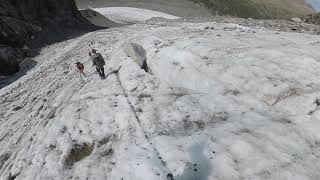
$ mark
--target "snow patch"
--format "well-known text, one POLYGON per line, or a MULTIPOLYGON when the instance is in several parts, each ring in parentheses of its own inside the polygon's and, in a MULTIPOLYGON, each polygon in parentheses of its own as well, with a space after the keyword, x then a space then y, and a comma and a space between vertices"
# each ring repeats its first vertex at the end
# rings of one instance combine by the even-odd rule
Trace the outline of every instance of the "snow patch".
POLYGON ((178 19, 179 17, 160 12, 146 9, 127 7, 107 7, 103 8, 93 8, 93 10, 98 12, 103 15, 110 20, 118 23, 125 24, 143 23, 147 20, 156 17, 160 17, 168 19, 178 19))

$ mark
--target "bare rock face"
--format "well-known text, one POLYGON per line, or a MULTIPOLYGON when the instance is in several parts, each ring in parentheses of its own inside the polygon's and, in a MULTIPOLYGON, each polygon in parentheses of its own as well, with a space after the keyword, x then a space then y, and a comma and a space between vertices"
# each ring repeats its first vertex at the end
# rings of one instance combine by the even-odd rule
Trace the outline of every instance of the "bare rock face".
POLYGON ((22 48, 26 43, 31 41, 36 38, 44 29, 47 34, 52 29, 69 29, 73 28, 77 29, 86 28, 90 25, 81 15, 76 6, 74 0, 0 0, 0 48, 2 49, 2 53, 0 53, 0 75, 6 75, 14 73, 19 70, 17 57, 23 56, 20 51, 16 51, 14 56, 13 56, 5 54, 3 49, 14 48, 22 48))

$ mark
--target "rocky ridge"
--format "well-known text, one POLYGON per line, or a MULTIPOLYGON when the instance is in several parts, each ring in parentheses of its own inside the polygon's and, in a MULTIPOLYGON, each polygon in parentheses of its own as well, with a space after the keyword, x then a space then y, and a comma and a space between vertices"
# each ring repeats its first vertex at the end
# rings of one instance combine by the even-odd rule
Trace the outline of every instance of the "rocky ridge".
POLYGON ((89 23, 83 18, 77 9, 74 0, 30 0, 26 1, 10 0, 2 0, 0 4, 0 49, 0 75, 9 75, 19 71, 19 63, 22 59, 24 57, 32 54, 26 44, 34 46, 39 46, 41 42, 31 43, 40 36, 42 40, 55 38, 48 36, 48 32, 59 32, 56 34, 63 34, 64 30, 69 28, 80 28, 78 29, 88 28, 89 23))

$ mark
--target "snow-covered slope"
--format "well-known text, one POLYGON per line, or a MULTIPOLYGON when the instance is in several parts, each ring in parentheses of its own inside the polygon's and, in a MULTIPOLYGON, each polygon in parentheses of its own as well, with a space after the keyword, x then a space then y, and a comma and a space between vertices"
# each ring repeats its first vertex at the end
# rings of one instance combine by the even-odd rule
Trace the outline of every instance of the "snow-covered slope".
POLYGON ((146 9, 135 8, 131 7, 106 7, 102 8, 93 8, 93 10, 98 12, 103 15, 110 20, 118 23, 125 24, 143 23, 147 20, 153 18, 162 17, 160 18, 173 19, 178 19, 179 17, 160 12, 146 9))
POLYGON ((315 99, 320 95, 320 56, 319 47, 320 37, 315 35, 277 32, 260 29, 252 29, 233 24, 203 23, 175 23, 155 22, 151 24, 141 24, 99 31, 47 47, 35 59, 38 63, 36 67, 19 80, 0 90, 0 179, 30 180, 61 179, 99 180, 103 179, 144 180, 170 179, 181 180, 222 180, 245 179, 318 180, 320 176, 320 112, 316 111, 315 99), (147 73, 125 55, 122 49, 124 43, 130 41, 141 45, 146 49, 148 65, 152 73, 147 73), (106 70, 111 75, 101 81, 88 60, 87 51, 95 47, 104 56, 109 58, 106 70), (74 63, 79 60, 85 62, 86 80, 82 80, 72 67, 74 63))

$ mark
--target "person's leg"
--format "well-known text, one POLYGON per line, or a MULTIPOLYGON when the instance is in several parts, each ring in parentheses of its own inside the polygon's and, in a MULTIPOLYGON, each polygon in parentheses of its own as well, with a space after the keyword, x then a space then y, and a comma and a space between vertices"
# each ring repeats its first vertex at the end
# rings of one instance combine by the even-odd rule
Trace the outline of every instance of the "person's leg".
POLYGON ((105 78, 105 74, 103 66, 101 69, 101 73, 104 80, 105 78))
POLYGON ((96 68, 97 71, 100 77, 101 79, 102 77, 101 70, 98 68, 96 68))
POLYGON ((81 71, 81 73, 85 78, 86 76, 84 72, 85 71, 81 71))
POLYGON ((104 79, 104 73, 103 68, 99 68, 98 70, 100 78, 103 79, 104 79))

